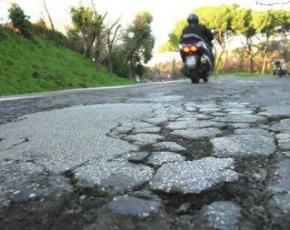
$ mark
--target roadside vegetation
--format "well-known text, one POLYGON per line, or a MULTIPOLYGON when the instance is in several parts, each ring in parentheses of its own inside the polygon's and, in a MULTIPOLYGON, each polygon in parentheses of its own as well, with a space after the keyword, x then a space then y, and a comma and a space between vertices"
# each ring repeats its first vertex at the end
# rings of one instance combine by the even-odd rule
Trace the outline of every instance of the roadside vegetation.
POLYGON ((72 8, 70 12, 72 23, 66 34, 64 34, 56 30, 48 8, 43 0, 46 12, 49 19, 47 23, 43 17, 33 24, 30 19, 17 4, 12 4, 8 11, 10 22, 5 24, 0 25, 0 95, 26 93, 84 87, 90 87, 112 85, 129 84, 135 81, 136 76, 142 76, 145 72, 144 64, 148 62, 151 58, 154 45, 154 38, 151 31, 152 16, 146 12, 139 13, 127 28, 123 28, 119 19, 109 25, 106 21, 107 14, 101 14, 97 11, 93 1, 89 7, 81 4, 72 8))
POLYGON ((133 83, 128 79, 123 79, 115 75, 108 72, 105 67, 101 66, 96 69, 94 65, 86 58, 79 54, 71 50, 61 46, 57 46, 52 42, 35 36, 33 42, 9 31, 2 30, 2 37, 0 43, 0 95, 16 94, 56 90, 87 87, 126 84, 133 83))

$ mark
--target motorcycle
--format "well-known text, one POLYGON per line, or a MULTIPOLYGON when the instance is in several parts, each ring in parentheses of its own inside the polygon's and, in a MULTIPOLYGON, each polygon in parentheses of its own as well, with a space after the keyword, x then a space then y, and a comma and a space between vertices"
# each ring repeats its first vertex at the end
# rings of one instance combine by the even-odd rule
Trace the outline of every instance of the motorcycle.
POLYGON ((288 74, 287 68, 285 63, 284 62, 280 60, 277 60, 273 62, 273 73, 274 77, 276 75, 280 77, 281 78, 283 76, 288 74))
POLYGON ((192 83, 199 83, 202 78, 204 82, 208 82, 210 74, 213 72, 213 68, 214 64, 210 59, 208 55, 209 52, 211 52, 205 41, 199 37, 195 36, 190 43, 188 43, 180 44, 180 53, 184 63, 184 74, 188 77, 190 78, 192 83))

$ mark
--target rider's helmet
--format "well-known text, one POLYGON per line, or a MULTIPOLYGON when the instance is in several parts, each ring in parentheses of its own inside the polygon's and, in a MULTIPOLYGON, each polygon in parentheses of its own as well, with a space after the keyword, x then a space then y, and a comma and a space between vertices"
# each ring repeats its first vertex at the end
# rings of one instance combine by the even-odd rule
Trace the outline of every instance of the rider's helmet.
POLYGON ((192 25, 193 24, 199 24, 199 17, 195 14, 191 14, 188 18, 187 20, 188 24, 192 25))
POLYGON ((279 66, 281 65, 281 61, 279 60, 275 60, 274 63, 274 65, 278 67, 279 66))

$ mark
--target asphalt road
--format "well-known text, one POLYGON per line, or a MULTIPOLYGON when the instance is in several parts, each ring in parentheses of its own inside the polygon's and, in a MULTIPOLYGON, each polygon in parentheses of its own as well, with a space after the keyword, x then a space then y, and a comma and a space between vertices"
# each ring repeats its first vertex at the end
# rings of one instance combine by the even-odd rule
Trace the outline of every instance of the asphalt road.
POLYGON ((290 82, 290 78, 218 77, 205 84, 192 85, 189 81, 182 81, 115 88, 73 90, 0 98, 0 229, 177 229, 290 229, 290 223, 290 82))

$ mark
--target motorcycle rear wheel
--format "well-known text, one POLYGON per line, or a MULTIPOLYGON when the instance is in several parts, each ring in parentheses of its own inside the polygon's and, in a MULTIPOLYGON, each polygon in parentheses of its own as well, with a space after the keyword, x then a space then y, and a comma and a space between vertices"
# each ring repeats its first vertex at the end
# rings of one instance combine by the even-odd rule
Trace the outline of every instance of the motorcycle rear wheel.
POLYGON ((197 71, 193 70, 192 72, 191 70, 190 76, 191 82, 194 84, 198 84, 200 80, 199 75, 198 77, 197 71))
POLYGON ((209 76, 207 74, 202 77, 202 78, 204 82, 208 82, 209 80, 209 76))

